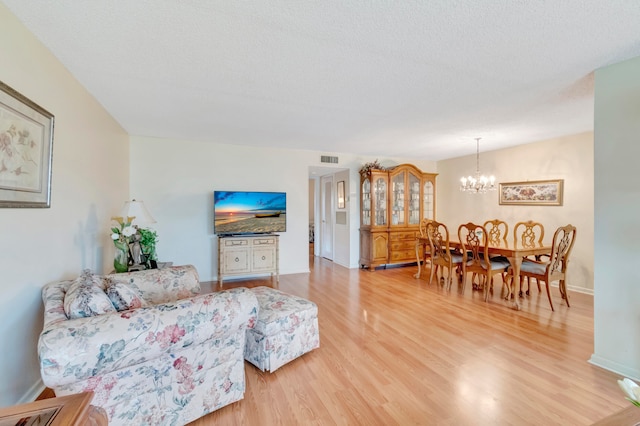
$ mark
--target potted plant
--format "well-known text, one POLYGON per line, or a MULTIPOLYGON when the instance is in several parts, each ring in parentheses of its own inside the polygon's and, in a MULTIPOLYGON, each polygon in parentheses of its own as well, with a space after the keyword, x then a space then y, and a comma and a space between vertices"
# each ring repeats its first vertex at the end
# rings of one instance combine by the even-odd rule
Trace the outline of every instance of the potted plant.
POLYGON ((157 238, 157 234, 155 230, 144 228, 139 228, 138 232, 140 235, 140 243, 141 249, 145 259, 146 265, 148 269, 153 269, 157 268, 157 255, 156 250, 157 238))

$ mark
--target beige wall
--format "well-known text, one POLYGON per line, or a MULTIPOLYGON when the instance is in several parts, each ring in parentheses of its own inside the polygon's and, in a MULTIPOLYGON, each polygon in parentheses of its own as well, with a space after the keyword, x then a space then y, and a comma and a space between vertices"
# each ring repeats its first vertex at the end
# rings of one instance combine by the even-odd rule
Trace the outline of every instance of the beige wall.
POLYGON ((43 308, 40 289, 45 283, 64 278, 73 278, 85 267, 100 272, 108 268, 113 258, 113 250, 109 235, 109 217, 119 210, 128 196, 128 137, 121 128, 31 33, 0 3, 0 80, 49 111, 55 116, 53 152, 51 207, 47 209, 23 208, 0 208, 0 236, 2 243, 0 296, 0 407, 34 399, 41 390, 41 385, 36 347, 38 335, 42 329, 43 308))
POLYGON ((640 197, 637 185, 639 175, 640 137, 640 58, 636 58, 598 70, 595 74, 595 119, 594 126, 596 159, 595 164, 595 245, 596 249, 594 313, 594 352, 591 362, 632 378, 640 379, 640 279, 638 239, 638 220, 640 216, 640 197))
POLYGON ((571 223, 577 227, 577 239, 571 256, 568 285, 570 289, 589 293, 593 293, 593 232, 594 212, 593 191, 594 171, 593 134, 589 132, 520 146, 492 152, 480 152, 480 172, 496 175, 497 182, 512 182, 532 180, 564 179, 564 206, 509 206, 499 205, 497 191, 474 195, 459 191, 459 180, 462 175, 473 174, 476 168, 476 155, 472 155, 438 162, 437 195, 437 218, 447 224, 451 233, 455 235, 459 224, 471 221, 483 223, 487 220, 498 218, 508 222, 511 233, 517 221, 530 220, 539 221, 545 225, 545 233, 550 238, 557 227, 571 223))

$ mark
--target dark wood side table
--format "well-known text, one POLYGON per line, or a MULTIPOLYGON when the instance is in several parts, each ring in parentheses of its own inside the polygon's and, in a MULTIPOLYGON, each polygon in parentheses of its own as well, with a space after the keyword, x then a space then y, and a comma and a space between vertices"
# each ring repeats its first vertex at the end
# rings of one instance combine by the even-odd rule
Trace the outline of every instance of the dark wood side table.
POLYGON ((635 426, 640 425, 640 407, 632 405, 615 413, 592 424, 592 426, 635 426))
POLYGON ((102 408, 90 405, 93 398, 93 391, 77 394, 39 400, 34 402, 0 409, 0 426, 31 425, 62 426, 108 426, 108 419, 106 413, 102 408))

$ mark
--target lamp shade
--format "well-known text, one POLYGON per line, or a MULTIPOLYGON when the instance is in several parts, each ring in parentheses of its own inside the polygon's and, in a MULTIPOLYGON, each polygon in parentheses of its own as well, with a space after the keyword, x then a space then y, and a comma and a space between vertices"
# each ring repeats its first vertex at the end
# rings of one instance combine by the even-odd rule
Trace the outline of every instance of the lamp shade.
POLYGON ((133 200, 125 202, 121 212, 121 216, 125 217, 136 217, 133 221, 134 225, 142 226, 156 223, 156 221, 151 215, 147 209, 142 201, 138 201, 134 199, 133 200))

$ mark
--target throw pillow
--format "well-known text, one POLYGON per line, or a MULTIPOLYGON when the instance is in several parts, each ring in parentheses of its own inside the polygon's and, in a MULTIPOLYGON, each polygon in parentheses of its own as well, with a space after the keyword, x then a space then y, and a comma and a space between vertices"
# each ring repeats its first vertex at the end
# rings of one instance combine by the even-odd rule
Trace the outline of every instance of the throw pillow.
POLYGON ((117 311, 121 311, 149 306, 149 304, 134 290, 125 284, 117 282, 111 282, 107 284, 106 294, 117 311))
POLYGON ((92 274, 90 270, 85 270, 79 277, 75 279, 69 287, 65 295, 64 302, 64 308, 66 316, 71 319, 94 316, 116 311, 111 302, 104 292, 101 287, 101 278, 92 274))

